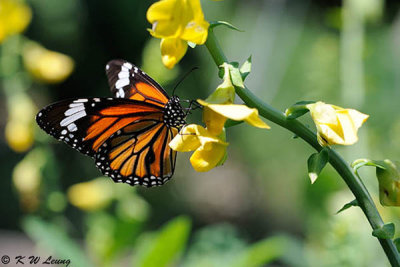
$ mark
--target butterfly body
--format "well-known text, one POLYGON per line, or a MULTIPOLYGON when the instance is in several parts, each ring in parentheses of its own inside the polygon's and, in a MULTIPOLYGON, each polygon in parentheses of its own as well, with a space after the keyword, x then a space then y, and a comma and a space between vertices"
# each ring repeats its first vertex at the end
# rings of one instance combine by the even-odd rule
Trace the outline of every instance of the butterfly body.
POLYGON ((45 131, 57 139, 63 141, 77 150, 94 158, 96 165, 103 174, 109 176, 116 182, 123 182, 132 185, 140 185, 149 187, 163 184, 171 178, 175 169, 176 152, 169 148, 168 144, 185 123, 185 114, 177 96, 169 97, 160 85, 131 63, 121 60, 113 60, 106 65, 106 72, 114 98, 85 98, 65 100, 52 104, 42 109, 37 115, 36 119, 39 126, 45 131))

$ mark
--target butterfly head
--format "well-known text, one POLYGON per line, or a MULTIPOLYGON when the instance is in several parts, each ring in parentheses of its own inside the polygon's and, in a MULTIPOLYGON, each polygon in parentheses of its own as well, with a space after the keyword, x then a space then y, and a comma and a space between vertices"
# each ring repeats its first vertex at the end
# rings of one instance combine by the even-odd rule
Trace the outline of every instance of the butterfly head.
POLYGON ((171 127, 177 127, 179 128, 186 124, 185 117, 186 115, 180 103, 180 100, 178 96, 172 96, 169 100, 164 109, 164 120, 167 125, 171 127))

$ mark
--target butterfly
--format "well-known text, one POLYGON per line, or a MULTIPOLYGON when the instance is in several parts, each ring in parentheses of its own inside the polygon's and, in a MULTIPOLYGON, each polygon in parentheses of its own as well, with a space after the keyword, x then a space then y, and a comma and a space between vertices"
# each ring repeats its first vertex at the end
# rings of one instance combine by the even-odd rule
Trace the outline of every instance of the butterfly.
POLYGON ((170 179, 174 172, 176 160, 176 152, 167 145, 186 123, 185 119, 187 114, 182 107, 178 96, 170 97, 160 85, 136 66, 124 60, 112 60, 106 66, 106 72, 113 98, 84 98, 65 100, 44 107, 36 116, 37 123, 43 130, 57 139, 62 141, 83 153, 94 158, 97 168, 105 175, 111 177, 114 182, 118 182, 149 187, 162 185, 170 179))

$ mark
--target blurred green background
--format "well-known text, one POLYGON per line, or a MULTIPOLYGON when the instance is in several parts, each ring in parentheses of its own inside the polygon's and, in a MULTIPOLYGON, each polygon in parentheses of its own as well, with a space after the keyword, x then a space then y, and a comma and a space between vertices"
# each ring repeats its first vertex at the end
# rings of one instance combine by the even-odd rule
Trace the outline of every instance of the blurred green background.
MULTIPOLYGON (((34 255, 70 259, 72 266, 389 266, 388 262, 360 209, 352 208, 336 216, 337 211, 354 197, 331 167, 326 168, 312 186, 307 176, 306 161, 313 150, 287 131, 275 125, 268 132, 241 124, 228 130, 228 158, 225 164, 207 173, 196 173, 189 164, 189 155, 180 153, 173 180, 159 188, 136 188, 114 183, 108 178, 101 177, 92 160, 46 135, 34 122, 36 112, 49 103, 68 98, 96 96, 110 97, 104 66, 110 59, 123 58, 141 67, 170 92, 181 76, 194 66, 200 67, 178 87, 177 94, 184 99, 206 98, 220 82, 213 62, 204 45, 190 49, 179 65, 172 70, 162 67, 158 40, 150 37, 145 14, 152 1, 135 0, 29 0, 20 15, 12 17, 4 7, 14 0, 0 0, 0 77, 0 256, 34 255), (28 25, 25 32, 2 37, 2 29, 20 23, 28 25)), ((350 162, 362 158, 399 160, 400 156, 400 119, 399 115, 400 85, 400 7, 399 1, 367 0, 325 1, 309 0, 221 1, 201 0, 207 21, 226 20, 245 32, 237 32, 221 27, 214 31, 229 59, 244 62, 251 54, 253 59, 252 71, 245 83, 261 98, 281 110, 300 100, 319 100, 341 106, 355 108, 371 116, 360 132, 360 141, 354 146, 336 149, 350 162)), ((378 188, 373 169, 363 169, 360 174, 378 204, 378 188)), ((384 220, 399 223, 399 211, 395 208, 383 208, 378 205, 384 220)), ((201 123, 201 113, 196 111, 187 121, 201 123)), ((304 118, 304 122, 313 127, 311 120, 304 118)))

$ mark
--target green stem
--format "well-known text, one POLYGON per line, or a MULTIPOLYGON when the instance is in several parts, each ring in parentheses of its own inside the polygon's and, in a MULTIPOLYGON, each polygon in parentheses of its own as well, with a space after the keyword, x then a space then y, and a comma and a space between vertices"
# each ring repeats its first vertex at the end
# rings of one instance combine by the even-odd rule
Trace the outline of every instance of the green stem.
MULTIPOLYGON (((329 147, 329 163, 333 166, 343 179, 356 198, 360 207, 366 216, 373 229, 381 228, 384 223, 369 193, 359 177, 356 176, 353 170, 345 160, 334 150, 329 147)), ((247 87, 243 88, 235 87, 236 93, 248 106, 257 108, 261 116, 291 131, 301 138, 318 151, 322 149, 315 134, 300 122, 297 120, 287 120, 283 112, 276 109, 265 103, 252 93, 247 87)), ((209 30, 209 35, 205 44, 212 57, 217 66, 219 66, 228 61, 218 43, 212 30, 209 30)), ((392 266, 400 266, 400 256, 392 240, 390 239, 378 239, 388 258, 392 266)))

